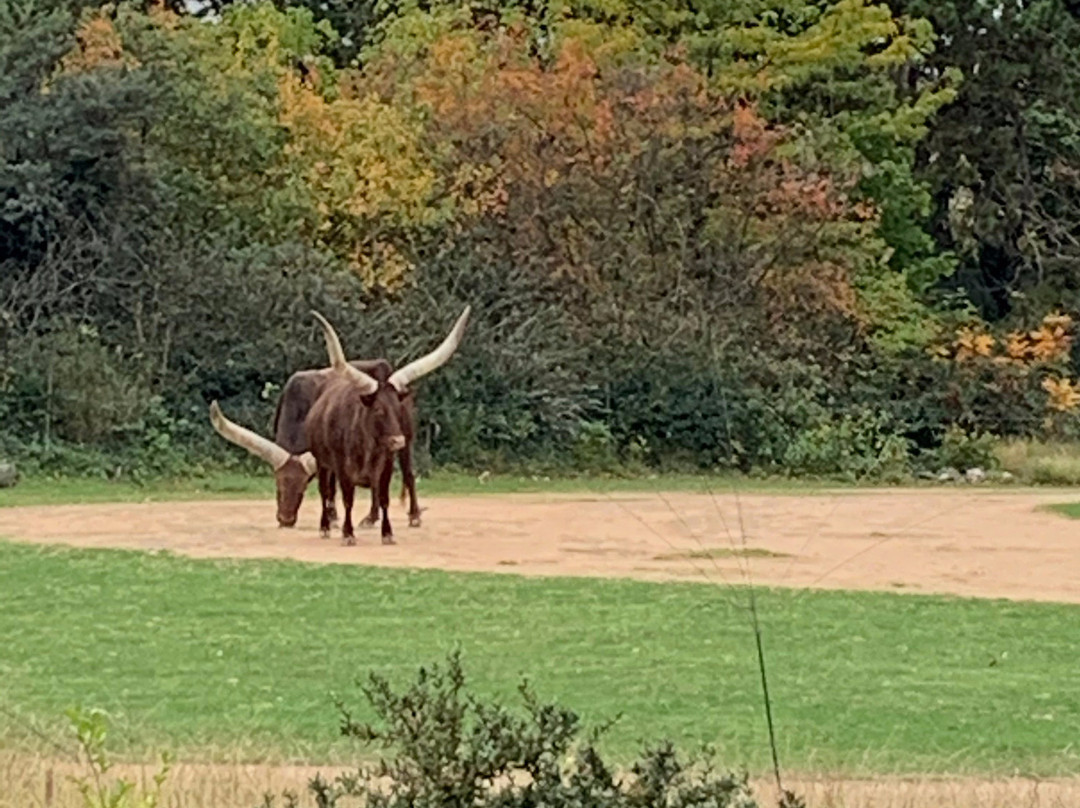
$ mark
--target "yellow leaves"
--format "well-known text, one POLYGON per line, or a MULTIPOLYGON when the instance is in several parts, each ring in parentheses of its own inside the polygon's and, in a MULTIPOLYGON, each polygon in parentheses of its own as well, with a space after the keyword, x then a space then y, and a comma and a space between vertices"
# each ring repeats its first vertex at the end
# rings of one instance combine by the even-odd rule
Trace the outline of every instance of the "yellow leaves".
POLYGON ((1041 387, 1048 393, 1047 407, 1059 412, 1066 412, 1074 410, 1080 403, 1080 390, 1073 380, 1065 378, 1049 377, 1043 380, 1041 387))
POLYGON ((558 38, 568 41, 580 42, 598 64, 609 65, 616 65, 625 59, 639 55, 645 43, 642 33, 636 28, 628 25, 616 26, 605 25, 591 20, 568 18, 557 25, 554 33, 558 38))
POLYGON ((1068 315, 1052 313, 1045 316, 1039 328, 1028 332, 1014 331, 1008 334, 1006 340, 1006 356, 1013 361, 1026 364, 1051 362, 1065 359, 1070 352, 1073 338, 1071 332, 1073 321, 1068 315))
POLYGON ((938 346, 931 351, 939 356, 948 357, 960 362, 981 358, 992 358, 995 362, 1026 367, 1066 360, 1071 349, 1073 321, 1070 316, 1051 312, 1045 316, 1038 328, 1027 332, 1015 330, 1008 333, 1000 342, 978 325, 966 326, 958 329, 951 346, 938 346), (995 355, 993 350, 1001 347, 1001 352, 995 355))
POLYGON ((451 196, 457 201, 459 212, 467 218, 489 214, 498 215, 505 213, 509 198, 509 193, 502 175, 492 165, 464 163, 454 171, 450 185, 451 196))
POLYGON ((965 327, 958 330, 956 338, 953 344, 954 351, 953 355, 955 360, 959 362, 967 361, 976 357, 990 357, 997 342, 994 337, 974 327, 965 327))
POLYGON ((401 288, 406 282, 414 266, 398 250, 393 244, 383 241, 376 241, 370 244, 361 244, 356 247, 351 263, 354 269, 367 287, 381 287, 391 291, 401 288))
POLYGON ((887 4, 865 0, 841 0, 829 6, 815 23, 797 34, 789 35, 764 23, 729 30, 734 49, 749 56, 735 63, 720 79, 724 85, 739 90, 752 92, 787 88, 813 81, 817 77, 839 70, 847 71, 865 67, 874 70, 885 70, 915 59, 930 48, 930 33, 925 28, 894 18, 887 4))
POLYGON ((281 82, 281 122, 290 129, 297 159, 305 163, 308 183, 320 200, 329 210, 357 217, 385 215, 405 219, 422 219, 434 187, 434 172, 426 163, 419 143, 420 127, 400 110, 369 95, 359 99, 341 98, 329 101, 290 76, 281 82))
POLYGON ((279 114, 281 123, 289 130, 292 170, 301 173, 319 217, 315 236, 337 251, 347 253, 351 264, 368 285, 395 288, 403 283, 412 265, 388 242, 371 240, 370 233, 389 227, 430 224, 444 215, 444 209, 433 202, 438 185, 436 172, 422 144, 423 126, 400 107, 384 102, 371 93, 357 97, 351 94, 329 100, 295 76, 284 76, 279 85, 279 114))
MULTIPOLYGON (((1073 318, 1065 314, 1049 313, 1043 319, 1038 328, 1028 331, 1011 330, 1000 342, 978 325, 959 328, 951 345, 939 345, 931 349, 931 353, 938 358, 969 364, 979 360, 990 363, 976 366, 983 368, 997 368, 1019 375, 1012 378, 1026 378, 1036 369, 1045 371, 1057 364, 1059 369, 1050 371, 1043 379, 1040 386, 1048 395, 1046 406, 1057 413, 1071 412, 1080 406, 1080 387, 1077 382, 1060 373, 1061 365, 1068 362, 1072 341, 1073 318)), ((993 386, 1008 378, 996 370, 993 378, 999 381, 987 382, 988 389, 998 389, 993 386)))
POLYGON ((147 10, 147 14, 154 24, 167 30, 174 31, 179 28, 181 17, 169 8, 163 0, 152 0, 147 10))
POLYGON ((1049 314, 1044 318, 1040 328, 1029 333, 1032 354, 1038 361, 1046 361, 1065 358, 1071 349, 1072 341, 1071 331, 1073 323, 1069 316, 1058 314, 1049 314))
POLYGON ((104 11, 100 11, 85 19, 75 32, 76 45, 61 61, 62 71, 69 73, 83 72, 103 67, 137 66, 138 62, 132 55, 125 54, 122 39, 111 20, 106 16, 104 11))

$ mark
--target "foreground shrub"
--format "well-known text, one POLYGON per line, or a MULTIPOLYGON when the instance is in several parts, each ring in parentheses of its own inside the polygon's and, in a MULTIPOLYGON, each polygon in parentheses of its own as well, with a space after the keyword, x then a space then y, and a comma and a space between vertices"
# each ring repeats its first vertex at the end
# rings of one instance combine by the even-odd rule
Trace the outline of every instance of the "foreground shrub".
MULTIPOLYGON (((483 700, 468 692, 458 653, 451 653, 445 664, 421 668, 415 683, 398 692, 384 677, 372 674, 361 690, 376 716, 375 724, 356 720, 348 707, 340 703, 342 734, 379 747, 389 755, 329 782, 317 775, 309 784, 310 793, 319 808, 358 805, 374 808, 530 808, 537 806, 588 808, 756 808, 745 776, 717 773, 707 759, 696 761, 680 756, 669 742, 652 746, 622 774, 606 761, 596 745, 604 728, 585 732, 575 712, 540 700, 525 681, 519 687, 523 710, 515 713, 497 702, 483 700)), ((793 795, 785 795, 782 805, 794 808, 802 803, 793 795)), ((284 806, 300 805, 296 794, 285 794, 284 806)), ((273 796, 266 795, 262 808, 278 805, 273 796)))
POLYGON ((107 714, 99 709, 73 708, 66 713, 78 744, 80 761, 85 765, 86 773, 71 778, 79 792, 83 808, 155 808, 160 802, 162 789, 171 767, 171 757, 167 754, 162 755, 160 767, 148 783, 141 784, 109 773, 114 766, 106 744, 108 736, 109 722, 107 714))

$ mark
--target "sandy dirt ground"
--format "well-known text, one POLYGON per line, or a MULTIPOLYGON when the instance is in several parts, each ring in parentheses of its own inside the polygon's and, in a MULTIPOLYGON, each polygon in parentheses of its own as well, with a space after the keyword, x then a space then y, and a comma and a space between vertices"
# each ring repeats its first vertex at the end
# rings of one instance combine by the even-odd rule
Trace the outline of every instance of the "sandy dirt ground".
MULTIPOLYGON (((1019 808, 1076 808, 1080 803, 1080 778, 1033 779, 1017 777, 983 778, 880 777, 859 779, 824 776, 788 776, 783 786, 804 797, 812 808, 1019 808)), ((304 796, 309 779, 318 773, 331 780, 340 770, 330 767, 247 764, 180 763, 171 770, 160 803, 165 808, 248 808, 262 803, 264 794, 278 795, 277 805, 283 804, 279 796, 287 789, 304 796)), ((29 806, 48 806, 52 808, 80 808, 84 805, 70 776, 87 774, 85 768, 51 758, 0 751, 0 784, 7 784, 0 794, 0 808, 25 808, 29 806)), ((156 769, 148 765, 120 765, 109 774, 148 786, 156 769)), ((776 805, 776 786, 771 780, 757 779, 751 782, 760 806, 776 805)), ((301 805, 314 805, 310 800, 302 800, 301 805)))
POLYGON ((319 539, 317 498, 307 496, 296 529, 278 529, 272 501, 225 501, 0 508, 0 536, 22 541, 101 547, 163 549, 196 557, 284 558, 314 562, 487 571, 531 575, 617 576, 656 580, 691 580, 804 587, 866 589, 1080 603, 1080 521, 1040 510, 1040 506, 1080 499, 1080 494, 1067 491, 901 489, 850 491, 809 495, 720 494, 522 495, 422 498, 424 526, 412 530, 396 499, 392 509, 398 544, 383 547, 376 529, 359 529, 356 546, 342 546, 337 529, 331 539, 319 539))

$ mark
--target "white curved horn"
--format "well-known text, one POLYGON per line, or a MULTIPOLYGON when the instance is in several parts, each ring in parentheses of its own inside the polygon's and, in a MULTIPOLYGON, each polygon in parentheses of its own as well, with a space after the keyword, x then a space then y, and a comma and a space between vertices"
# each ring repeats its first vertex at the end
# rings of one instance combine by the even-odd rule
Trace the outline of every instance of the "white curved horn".
POLYGON ((232 422, 224 416, 217 402, 213 401, 210 406, 210 420, 215 430, 227 440, 247 450, 252 454, 269 463, 275 471, 285 464, 290 458, 290 453, 270 440, 232 422))
POLYGON ((317 473, 318 467, 316 459, 310 451, 299 456, 299 461, 309 475, 313 476, 317 473))
POLYGON ((312 314, 322 327, 331 366, 334 371, 351 379, 361 387, 364 394, 374 393, 378 388, 379 382, 369 375, 357 369, 348 363, 336 332, 327 320, 317 311, 312 310, 312 314))
POLYGON ((460 344, 471 312, 471 307, 467 305, 449 334, 435 350, 399 369, 390 376, 388 383, 401 392, 408 388, 409 384, 439 368, 449 360, 460 344))

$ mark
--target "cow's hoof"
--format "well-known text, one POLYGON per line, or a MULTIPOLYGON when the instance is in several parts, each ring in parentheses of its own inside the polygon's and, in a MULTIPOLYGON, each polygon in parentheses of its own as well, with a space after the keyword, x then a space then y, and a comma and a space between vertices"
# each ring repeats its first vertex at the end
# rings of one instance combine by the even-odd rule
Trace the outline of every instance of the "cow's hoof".
POLYGON ((382 538, 382 545, 392 545, 396 543, 392 535, 384 535, 382 538))
POLYGON ((357 543, 354 536, 346 536, 348 537, 343 537, 342 542, 342 546, 353 546, 357 543))
POLYGON ((320 528, 319 534, 321 539, 329 539, 330 535, 330 531, 329 528, 320 528))
POLYGON ((421 518, 418 516, 411 516, 409 520, 409 526, 415 528, 421 526, 421 518))
POLYGON ((376 518, 372 517, 370 515, 362 518, 359 523, 359 526, 366 528, 371 527, 376 523, 376 518))

